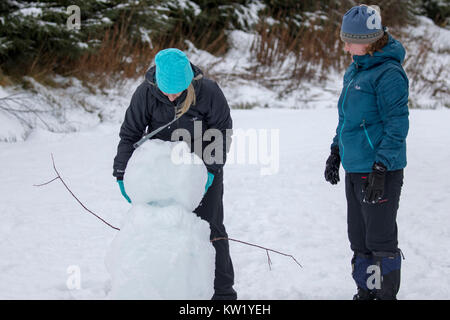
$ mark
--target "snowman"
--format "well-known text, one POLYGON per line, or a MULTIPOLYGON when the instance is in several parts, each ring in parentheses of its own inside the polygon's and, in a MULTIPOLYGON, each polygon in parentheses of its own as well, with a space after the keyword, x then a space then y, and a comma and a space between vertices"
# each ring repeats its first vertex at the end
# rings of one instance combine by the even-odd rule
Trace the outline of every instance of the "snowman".
POLYGON ((213 293, 215 251, 209 240, 210 231, 209 224, 192 212, 199 204, 203 196, 207 179, 207 169, 197 155, 191 153, 185 142, 172 142, 153 139, 146 142, 134 152, 128 163, 124 179, 126 190, 132 202, 132 207, 123 217, 120 230, 112 242, 105 258, 106 267, 111 276, 110 290, 107 298, 114 299, 163 299, 167 300, 210 299, 213 293))

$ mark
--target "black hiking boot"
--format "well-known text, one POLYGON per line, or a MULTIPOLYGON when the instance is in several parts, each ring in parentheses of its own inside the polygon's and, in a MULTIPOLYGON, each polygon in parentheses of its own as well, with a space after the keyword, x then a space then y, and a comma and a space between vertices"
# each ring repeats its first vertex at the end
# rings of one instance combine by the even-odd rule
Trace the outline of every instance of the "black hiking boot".
POLYGON ((358 293, 353 296, 353 300, 375 300, 375 296, 373 292, 372 291, 368 291, 360 288, 358 288, 358 293))
POLYGON ((233 289, 229 290, 231 291, 225 293, 221 293, 215 292, 212 297, 211 300, 237 300, 237 294, 235 290, 233 289))

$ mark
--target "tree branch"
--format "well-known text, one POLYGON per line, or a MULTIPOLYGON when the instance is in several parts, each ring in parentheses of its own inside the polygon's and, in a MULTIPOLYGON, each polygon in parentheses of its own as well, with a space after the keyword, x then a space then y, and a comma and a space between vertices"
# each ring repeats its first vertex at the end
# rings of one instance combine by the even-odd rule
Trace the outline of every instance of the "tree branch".
MULTIPOLYGON (((84 209, 93 215, 107 225, 113 229, 120 231, 120 229, 112 225, 90 210, 80 201, 70 189, 62 178, 56 167, 54 159, 53 154, 51 154, 53 166, 53 168, 57 176, 51 180, 47 182, 41 184, 33 185, 39 187, 44 186, 54 181, 59 179, 65 187, 69 192, 84 209)), ((212 238, 211 242, 213 242, 221 240, 225 240, 232 241, 259 248, 265 250, 267 255, 268 264, 271 271, 272 262, 270 258, 269 251, 285 256, 292 258, 302 269, 302 265, 296 260, 294 256, 275 250, 258 245, 243 241, 235 239, 223 237, 212 238)))
POLYGON ((233 241, 256 247, 261 249, 266 250, 267 255, 268 257, 268 261, 269 267, 270 267, 272 263, 270 259, 269 252, 269 251, 285 256, 292 258, 302 269, 302 265, 296 260, 294 256, 278 251, 268 248, 258 245, 239 240, 230 238, 222 237, 216 237, 218 238, 214 238, 210 241, 212 242, 220 240, 226 240, 233 241))
POLYGON ((58 179, 62 182, 65 187, 69 192, 84 209, 93 215, 107 225, 112 228, 119 231, 120 229, 112 225, 90 210, 77 198, 67 185, 60 175, 56 167, 54 160, 53 154, 51 154, 54 171, 56 172, 57 176, 57 177, 45 183, 33 186, 43 186, 48 184, 58 179))

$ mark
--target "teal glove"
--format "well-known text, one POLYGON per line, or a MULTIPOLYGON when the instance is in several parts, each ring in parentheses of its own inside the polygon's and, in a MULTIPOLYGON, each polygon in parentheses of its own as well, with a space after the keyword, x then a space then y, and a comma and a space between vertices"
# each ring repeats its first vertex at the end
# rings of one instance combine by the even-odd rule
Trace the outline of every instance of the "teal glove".
POLYGON ((126 194, 124 186, 123 180, 117 180, 118 185, 119 183, 120 190, 125 199, 130 203, 131 203, 131 201, 128 195, 126 194))
POLYGON ((213 174, 209 172, 208 173, 208 177, 205 188, 205 195, 207 191, 212 184, 214 179, 214 174, 213 174))

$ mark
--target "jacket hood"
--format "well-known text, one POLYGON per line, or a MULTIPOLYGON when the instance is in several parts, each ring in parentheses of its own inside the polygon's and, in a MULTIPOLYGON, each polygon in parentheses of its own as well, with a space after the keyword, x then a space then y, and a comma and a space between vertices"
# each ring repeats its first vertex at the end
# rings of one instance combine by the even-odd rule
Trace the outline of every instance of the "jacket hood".
MULTIPOLYGON (((149 86, 151 94, 155 97, 162 102, 167 103, 171 103, 168 99, 161 91, 157 86, 155 77, 156 71, 156 66, 151 66, 145 75, 145 81, 149 86)), ((192 82, 197 96, 199 92, 201 87, 201 80, 203 77, 203 73, 201 69, 191 63, 192 68, 194 73, 194 78, 192 82)), ((181 96, 176 100, 180 101, 184 101, 188 90, 184 90, 181 96)))
POLYGON ((394 61, 400 64, 404 63, 405 54, 405 50, 403 46, 400 42, 396 40, 388 33, 389 38, 388 42, 385 47, 382 48, 382 51, 376 51, 372 56, 368 54, 361 56, 353 56, 353 61, 357 64, 358 68, 368 69, 372 67, 383 63, 387 61, 394 61))

